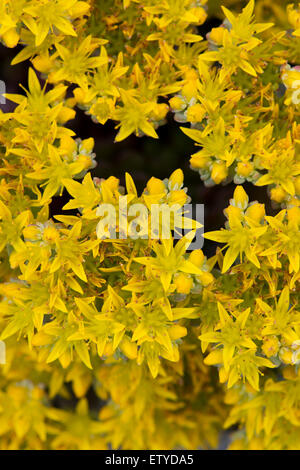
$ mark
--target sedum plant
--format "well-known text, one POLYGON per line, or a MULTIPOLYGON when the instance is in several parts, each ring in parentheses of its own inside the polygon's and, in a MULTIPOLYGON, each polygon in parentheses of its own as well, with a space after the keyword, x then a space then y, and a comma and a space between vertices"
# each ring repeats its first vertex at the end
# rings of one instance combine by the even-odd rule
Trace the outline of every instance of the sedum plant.
POLYGON ((300 4, 262 0, 245 2, 202 0, 109 0, 3 0, 0 7, 0 39, 9 48, 20 46, 11 66, 29 59, 28 84, 19 94, 5 94, 14 105, 13 111, 0 113, 0 340, 5 343, 6 357, 0 367, 0 449, 134 449, 217 448, 223 429, 228 429, 231 449, 300 449, 300 313, 299 306, 300 254, 300 121, 300 4), (192 240, 201 224, 187 216, 183 208, 191 202, 181 168, 163 180, 152 177, 139 195, 130 172, 125 174, 125 188, 115 176, 104 179, 90 176, 97 163, 93 139, 76 137, 69 122, 80 108, 96 123, 116 122, 116 143, 132 134, 158 138, 157 129, 171 118, 180 124, 177 132, 184 132, 199 148, 190 158, 190 166, 207 186, 232 182, 237 185, 225 211, 227 220, 223 229, 204 233, 204 238, 218 243, 215 256, 207 257, 201 249, 191 249, 192 240), (174 211, 168 237, 162 236, 163 220, 155 237, 149 235, 148 218, 157 204, 174 211), (274 215, 266 215, 264 204, 250 200, 242 185, 246 182, 266 187, 274 208, 274 215), (51 215, 50 206, 52 199, 66 191, 70 197, 63 209, 70 212, 51 215), (145 208, 138 232, 134 217, 121 222, 125 202, 128 211, 137 205, 145 208), (184 221, 190 232, 177 240, 177 221, 184 221), (104 219, 101 209, 109 204, 119 216, 104 219), (211 17, 219 19, 219 27, 207 28, 211 17))

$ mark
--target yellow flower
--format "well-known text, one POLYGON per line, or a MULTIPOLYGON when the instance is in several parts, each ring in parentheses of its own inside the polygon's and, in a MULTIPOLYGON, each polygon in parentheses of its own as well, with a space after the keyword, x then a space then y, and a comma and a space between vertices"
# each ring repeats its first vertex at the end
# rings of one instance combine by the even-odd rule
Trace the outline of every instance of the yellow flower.
POLYGON ((197 249, 192 251, 189 256, 189 260, 196 266, 200 268, 203 264, 204 260, 204 255, 202 250, 201 249, 197 249))
POLYGON ((279 350, 280 344, 280 343, 277 337, 273 335, 273 336, 266 337, 266 338, 263 343, 262 350, 267 357, 275 356, 279 350))
POLYGON ((13 48, 18 44, 20 37, 16 29, 14 28, 12 28, 8 30, 3 34, 3 39, 5 43, 6 46, 10 48, 13 48))
MULTIPOLYGON (((204 333, 198 338, 204 342, 210 342, 223 345, 222 358, 222 362, 224 365, 225 371, 229 371, 232 362, 235 355, 236 348, 242 347, 245 348, 256 349, 256 345, 247 335, 245 331, 245 327, 250 311, 250 307, 243 312, 236 312, 234 321, 232 318, 220 303, 218 303, 218 307, 220 322, 217 329, 221 331, 204 333)), ((213 356, 209 356, 206 361, 210 362, 213 356)), ((219 361, 219 355, 215 360, 219 361)))
POLYGON ((189 294, 193 286, 193 282, 192 278, 187 275, 183 273, 179 273, 174 279, 174 283, 176 287, 177 292, 183 294, 189 294))

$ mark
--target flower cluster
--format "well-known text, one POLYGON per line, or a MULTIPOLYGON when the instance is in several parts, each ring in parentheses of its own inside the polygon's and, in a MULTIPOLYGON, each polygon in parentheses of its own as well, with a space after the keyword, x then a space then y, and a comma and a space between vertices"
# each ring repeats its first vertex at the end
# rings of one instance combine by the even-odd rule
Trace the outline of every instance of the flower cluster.
POLYGON ((120 128, 116 141, 123 140, 134 131, 138 136, 142 133, 157 138, 155 128, 163 123, 169 108, 160 99, 181 89, 180 83, 184 73, 185 64, 201 50, 197 45, 202 39, 195 28, 204 22, 207 16, 204 6, 206 2, 191 0, 162 2, 145 1, 109 1, 105 2, 94 0, 88 2, 78 1, 44 0, 16 1, 6 0, 2 5, 3 14, 0 23, 0 36, 5 45, 12 47, 20 43, 26 47, 14 58, 13 65, 29 58, 37 70, 43 73, 51 84, 76 84, 73 97, 69 102, 73 108, 76 105, 84 109, 94 121, 103 124, 109 119, 117 121, 120 128))
POLYGON ((272 23, 256 23, 253 19, 254 1, 250 1, 242 13, 236 15, 223 6, 225 19, 220 26, 211 30, 207 35, 207 50, 198 56, 198 66, 193 78, 189 80, 189 97, 182 91, 170 100, 170 104, 175 113, 175 119, 184 123, 190 123, 190 127, 182 127, 183 132, 201 146, 201 150, 192 155, 190 161, 191 168, 198 171, 206 186, 233 181, 238 185, 247 181, 259 186, 269 185, 271 199, 276 202, 287 204, 299 199, 299 151, 298 147, 299 119, 299 54, 300 46, 297 28, 299 12, 289 4, 288 11, 289 30, 273 30, 272 23), (289 61, 296 65, 291 67, 289 61))
MULTIPOLYGON (((118 179, 112 176, 107 179, 92 178, 88 170, 94 167, 93 139, 79 140, 64 124, 69 109, 64 101, 65 86, 57 86, 48 91, 42 88, 34 71, 30 68, 26 95, 6 95, 17 104, 13 113, 1 113, 1 187, 0 216, 1 264, 0 305, 1 341, 5 341, 7 361, 1 372, 2 389, 0 397, 2 448, 106 448, 110 445, 139 448, 176 446, 181 442, 190 447, 199 443, 217 445, 220 418, 225 416, 215 397, 210 397, 210 375, 196 352, 197 337, 186 327, 198 316, 198 308, 187 305, 190 292, 201 292, 214 281, 202 250, 186 251, 199 224, 186 216, 181 210, 190 199, 183 184, 183 173, 179 168, 164 180, 152 177, 139 197, 131 175, 126 174, 126 188, 121 187, 118 179), (175 244, 173 238, 163 237, 160 229, 155 238, 145 237, 151 229, 145 221, 140 221, 140 237, 134 237, 138 224, 129 209, 139 204, 151 215, 152 207, 159 204, 173 210, 169 230, 173 233, 180 221, 185 220, 188 233, 175 244), (197 430, 193 445, 187 437, 190 427, 179 420, 173 443, 167 444, 170 423, 177 421, 176 414, 184 395, 189 407, 184 413, 193 417, 193 428, 197 430), (98 210, 106 204, 117 209, 116 237, 104 237, 100 227, 106 223, 98 210), (92 385, 101 399, 110 399, 97 420, 91 418, 85 394, 92 385), (76 215, 58 215, 49 218, 49 208, 52 198, 61 194, 64 188, 72 196, 63 209, 75 211, 76 215), (201 382, 188 391, 180 384, 185 373, 184 354, 189 357, 201 382), (53 406, 54 397, 71 398, 67 386, 70 381, 72 385, 72 393, 80 400, 74 413, 53 406), (192 407, 201 386, 211 402, 211 409, 200 410, 197 420, 192 407), (128 430, 135 418, 138 423, 145 408, 153 426, 150 430, 146 420, 142 425, 140 442, 128 430), (116 374, 125 374, 130 385, 129 404, 115 379, 116 374), (124 200, 128 209, 125 238, 121 219, 124 200), (166 423, 159 436, 153 437, 162 419, 166 423), (181 339, 188 336, 188 340, 180 356, 181 339), (120 420, 120 428, 115 427, 115 419, 120 420), (137 397, 136 403, 132 403, 132 395, 137 397)), ((159 229, 165 226, 160 220, 159 229)))
POLYGON ((298 367, 300 360, 299 336, 300 332, 299 287, 300 268, 299 261, 300 243, 299 232, 300 216, 299 207, 295 206, 281 211, 274 217, 266 216, 264 205, 255 202, 249 204, 248 196, 241 186, 237 186, 234 196, 225 212, 228 219, 224 230, 205 233, 205 237, 226 244, 222 250, 218 250, 214 260, 220 266, 212 271, 215 276, 215 281, 209 293, 209 303, 202 299, 200 316, 202 320, 199 330, 203 353, 209 348, 203 363, 218 367, 220 383, 226 383, 227 391, 224 402, 233 406, 225 423, 227 427, 239 423, 242 427, 231 445, 232 449, 291 449, 300 448, 297 441, 298 425, 297 417, 299 412, 297 399, 291 398, 297 395, 298 367), (284 429, 294 429, 284 435, 284 429), (225 256, 221 253, 226 248, 225 256))

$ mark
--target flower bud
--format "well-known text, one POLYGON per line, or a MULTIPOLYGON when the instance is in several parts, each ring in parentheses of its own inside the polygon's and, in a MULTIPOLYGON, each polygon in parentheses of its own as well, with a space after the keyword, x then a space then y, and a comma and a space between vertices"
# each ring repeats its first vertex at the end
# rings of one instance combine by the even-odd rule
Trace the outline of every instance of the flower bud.
POLYGON ((13 48, 18 44, 19 40, 20 37, 15 28, 11 28, 2 35, 4 36, 2 36, 6 46, 10 48, 13 48))
POLYGON ((223 362, 223 351, 220 349, 215 349, 208 354, 203 361, 205 365, 211 365, 222 364, 223 362))
POLYGON ((172 111, 177 112, 183 111, 186 107, 186 103, 182 98, 178 96, 174 96, 169 100, 169 104, 172 110, 172 111))
POLYGON ((254 168, 252 163, 248 162, 239 162, 237 165, 236 171, 239 176, 246 177, 250 175, 253 172, 254 168))
POLYGON ((180 169, 176 169, 171 175, 169 179, 169 189, 173 189, 177 190, 177 189, 181 188, 182 185, 184 180, 184 176, 182 170, 180 169))
POLYGON ((43 73, 48 73, 51 69, 53 65, 53 61, 51 59, 48 54, 43 54, 36 56, 32 61, 32 62, 36 70, 43 73))
POLYGON ((137 345, 135 342, 131 342, 127 337, 128 336, 124 336, 119 346, 124 355, 130 359, 135 359, 137 356, 137 345))
POLYGON ((298 226, 300 223, 300 208, 298 207, 293 207, 287 210, 287 214, 289 222, 293 222, 297 224, 298 226))
POLYGON ((200 151, 190 156, 192 157, 190 159, 190 164, 193 169, 202 169, 208 166, 209 161, 210 161, 209 157, 204 156, 202 155, 202 151, 200 151))
POLYGON ((264 354, 268 357, 275 356, 278 352, 280 345, 280 343, 277 337, 275 336, 269 336, 263 341, 262 350, 264 354))
POLYGON ((147 184, 147 189, 149 193, 153 195, 158 194, 165 193, 166 189, 164 184, 163 181, 157 178, 153 177, 151 177, 147 184))
POLYGON ((195 266, 200 267, 201 267, 204 261, 204 257, 205 258, 202 250, 201 249, 197 249, 192 251, 189 256, 189 261, 193 263, 195 266))
POLYGON ((181 325, 175 324, 168 329, 168 333, 171 340, 175 340, 174 341, 187 335, 187 329, 181 325))
POLYGON ((77 398, 81 398, 84 397, 91 384, 91 377, 89 373, 87 373, 79 376, 78 380, 74 380, 72 386, 74 392, 77 398))
POLYGON ((292 364, 293 354, 293 352, 289 349, 286 347, 282 347, 279 352, 279 357, 282 362, 286 364, 292 364))
POLYGON ((175 190, 171 192, 170 191, 168 198, 168 203, 169 205, 178 204, 181 206, 185 204, 187 202, 188 198, 188 197, 184 190, 175 190))
POLYGON ((21 403, 25 401, 28 395, 28 389, 25 387, 12 384, 8 386, 7 390, 8 396, 18 403, 21 403))
POLYGON ((246 209, 248 205, 249 199, 247 194, 242 186, 238 185, 235 190, 234 193, 233 197, 233 201, 237 207, 238 207, 243 210, 245 210, 246 209))
POLYGON ((278 187, 272 188, 270 194, 271 195, 271 199, 279 203, 283 202, 287 195, 287 194, 279 185, 278 187))
POLYGON ((212 274, 208 272, 203 271, 201 274, 197 275, 197 279, 199 279, 200 283, 205 287, 212 283, 214 280, 214 278, 212 274))
POLYGON ((77 150, 77 145, 74 139, 68 136, 65 136, 61 139, 60 144, 60 150, 62 150, 66 155, 70 155, 75 151, 77 150))

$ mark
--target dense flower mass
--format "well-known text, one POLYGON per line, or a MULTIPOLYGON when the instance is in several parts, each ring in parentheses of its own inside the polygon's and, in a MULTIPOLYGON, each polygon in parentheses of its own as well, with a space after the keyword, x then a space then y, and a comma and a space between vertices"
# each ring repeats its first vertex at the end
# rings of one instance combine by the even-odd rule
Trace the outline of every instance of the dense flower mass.
POLYGON ((239 429, 230 434, 230 449, 300 449, 300 288, 300 4, 285 1, 183 0, 2 0, 0 7, 0 39, 7 48, 21 47, 11 66, 29 59, 28 84, 17 94, 5 94, 14 111, 0 112, 0 339, 6 347, 5 363, 0 364, 0 449, 134 449, 217 448, 222 429, 239 429), (152 176, 139 195, 130 172, 125 174, 125 188, 116 177, 92 178, 91 171, 97 164, 93 138, 80 139, 68 125, 80 108, 99 126, 112 119, 116 125, 116 143, 132 135, 158 138, 157 129, 171 117, 198 148, 190 158, 190 166, 207 186, 232 182, 237 185, 225 211, 225 228, 205 233, 204 238, 220 243, 215 255, 207 258, 202 250, 189 248, 200 224, 186 215, 183 207, 191 201, 181 168, 163 180, 152 176), (267 215, 264 204, 250 200, 242 185, 246 182, 267 189, 274 208, 274 215, 267 215), (147 221, 159 204, 171 212, 168 237, 163 236, 162 219, 155 237, 147 221), (63 209, 70 211, 50 217, 51 200, 65 191, 70 197, 63 209), (181 239, 175 239, 178 219, 190 230, 181 239), (117 215, 104 218, 103 207, 113 207, 117 215), (219 26, 206 30, 210 18, 219 18, 219 26), (137 223, 132 209, 145 208, 137 223), (124 227, 123 214, 124 203, 130 215, 124 227), (89 400, 90 389, 98 400, 89 400))

